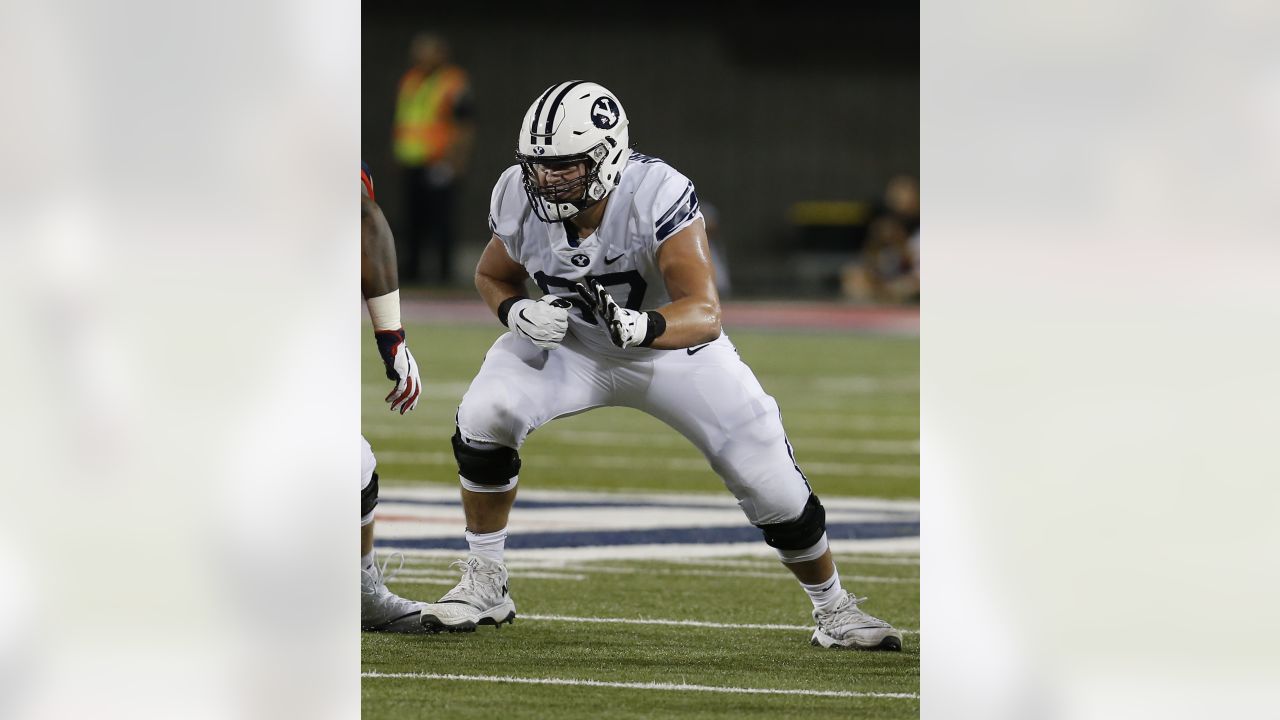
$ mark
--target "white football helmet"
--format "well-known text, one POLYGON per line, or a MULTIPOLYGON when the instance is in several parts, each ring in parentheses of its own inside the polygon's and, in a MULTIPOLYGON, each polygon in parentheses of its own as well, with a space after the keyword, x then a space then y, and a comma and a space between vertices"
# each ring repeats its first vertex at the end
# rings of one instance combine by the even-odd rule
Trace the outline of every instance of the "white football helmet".
POLYGON ((620 103, 612 93, 599 84, 582 81, 556 83, 535 100, 526 113, 519 133, 517 158, 522 167, 524 186, 536 215, 545 222, 557 222, 568 219, 605 198, 617 185, 629 157, 628 118, 620 103), (538 169, 565 167, 585 162, 587 172, 570 180, 545 185, 539 184, 538 169))

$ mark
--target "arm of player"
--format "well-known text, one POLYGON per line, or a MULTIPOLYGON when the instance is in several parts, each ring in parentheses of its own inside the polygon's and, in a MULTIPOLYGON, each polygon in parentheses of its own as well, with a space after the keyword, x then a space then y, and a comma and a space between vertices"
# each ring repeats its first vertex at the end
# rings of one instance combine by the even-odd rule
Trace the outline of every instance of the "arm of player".
POLYGON ((682 349, 714 341, 721 335, 721 309, 703 220, 699 218, 663 242, 657 253, 658 265, 672 302, 656 310, 666 321, 665 330, 652 342, 651 347, 661 349, 682 349))
POLYGON ((475 287, 487 305, 503 320, 499 310, 503 302, 513 297, 526 297, 525 281, 528 277, 524 267, 512 260, 499 238, 495 235, 491 239, 483 251, 475 271, 475 287))
POLYGON ((568 327, 568 302, 551 296, 535 301, 526 297, 525 282, 528 276, 524 267, 512 259, 497 236, 493 236, 483 252, 475 273, 475 285, 481 296, 502 323, 527 340, 544 349, 555 349, 563 339, 568 327))
POLYGON ((421 392, 421 383, 418 364, 407 347, 405 333, 401 323, 395 248, 392 234, 385 218, 377 204, 365 194, 362 187, 361 210, 361 227, 362 291, 374 328, 378 349, 385 366, 388 379, 397 383, 385 399, 393 411, 398 409, 402 415, 416 407, 421 392))
POLYGON ((598 280, 590 278, 574 287, 581 298, 607 326, 612 342, 620 348, 649 347, 660 349, 678 349, 711 342, 721 335, 720 307, 703 223, 699 220, 666 240, 658 252, 658 262, 672 302, 656 310, 640 311, 622 308, 598 280))

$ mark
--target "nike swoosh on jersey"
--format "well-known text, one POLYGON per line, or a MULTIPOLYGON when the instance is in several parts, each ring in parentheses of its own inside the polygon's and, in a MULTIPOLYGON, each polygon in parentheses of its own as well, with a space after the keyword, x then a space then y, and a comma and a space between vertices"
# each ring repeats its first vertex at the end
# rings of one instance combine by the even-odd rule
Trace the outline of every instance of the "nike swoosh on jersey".
POLYGON ((704 349, 713 343, 708 343, 695 347, 686 349, 687 354, 691 356, 703 349, 704 349))
POLYGON ((613 258, 606 258, 604 262, 607 265, 613 264, 613 263, 622 258, 625 254, 621 254, 613 258))

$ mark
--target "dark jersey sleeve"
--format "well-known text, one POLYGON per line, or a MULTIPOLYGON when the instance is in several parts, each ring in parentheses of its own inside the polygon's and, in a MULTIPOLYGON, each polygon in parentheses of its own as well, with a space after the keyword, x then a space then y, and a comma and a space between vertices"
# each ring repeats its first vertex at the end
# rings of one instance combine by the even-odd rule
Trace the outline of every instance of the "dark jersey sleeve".
POLYGON ((370 199, 376 201, 374 190, 373 182, 368 168, 367 163, 362 162, 361 173, 361 182, 370 199))

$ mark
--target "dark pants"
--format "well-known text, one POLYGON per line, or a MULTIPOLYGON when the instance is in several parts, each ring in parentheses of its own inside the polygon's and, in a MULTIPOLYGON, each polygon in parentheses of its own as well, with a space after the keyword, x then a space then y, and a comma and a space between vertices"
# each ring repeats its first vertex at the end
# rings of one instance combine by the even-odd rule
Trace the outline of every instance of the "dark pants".
POLYGON ((406 205, 408 222, 403 241, 399 242, 400 276, 401 283, 417 282, 427 277, 422 271, 422 254, 435 249, 437 261, 433 278, 447 284, 453 281, 452 254, 453 247, 455 184, 452 179, 442 184, 433 184, 430 179, 430 166, 405 168, 406 205))

